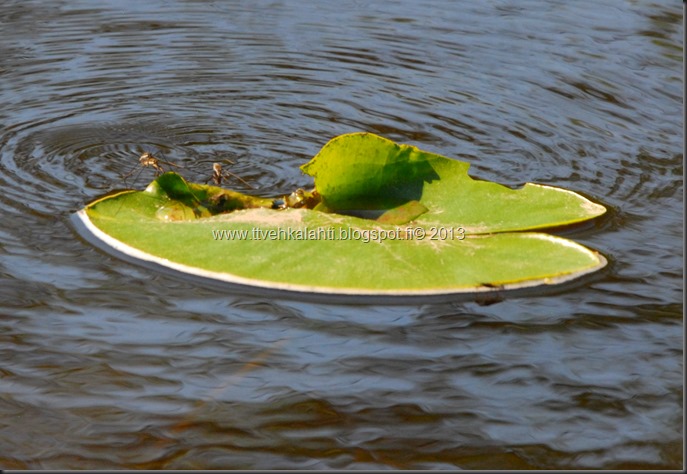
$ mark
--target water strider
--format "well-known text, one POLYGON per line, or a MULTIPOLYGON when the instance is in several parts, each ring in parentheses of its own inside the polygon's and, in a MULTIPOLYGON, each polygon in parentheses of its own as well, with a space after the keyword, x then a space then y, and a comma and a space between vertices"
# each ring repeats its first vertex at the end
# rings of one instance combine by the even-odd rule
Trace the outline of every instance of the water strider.
MULTIPOLYGON (((237 179, 253 190, 256 188, 239 176, 231 172, 224 170, 223 169, 221 164, 216 161, 213 165, 213 172, 210 178, 206 182, 207 184, 211 179, 216 186, 221 186, 222 181, 224 178, 233 177, 237 179)), ((232 164, 234 163, 228 160, 225 160, 232 164)))
POLYGON ((155 156, 149 152, 145 152, 138 158, 138 164, 128 173, 121 178, 125 182, 128 177, 138 170, 139 172, 136 177, 146 168, 151 168, 155 170, 156 177, 159 176, 165 172, 161 164, 162 162, 166 165, 181 168, 181 166, 162 159, 155 156))

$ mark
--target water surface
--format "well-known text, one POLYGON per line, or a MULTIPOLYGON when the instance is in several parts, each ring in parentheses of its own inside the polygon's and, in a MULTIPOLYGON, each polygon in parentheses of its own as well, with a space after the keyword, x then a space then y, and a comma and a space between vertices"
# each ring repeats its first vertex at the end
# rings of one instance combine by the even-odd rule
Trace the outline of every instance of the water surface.
MULTIPOLYGON (((683 13, 676 2, 628 1, 590 2, 301 1, 43 2, 6 1, 0 13, 0 444, 0 467, 42 469, 127 468, 246 468, 250 469, 405 468, 681 468, 683 419, 683 13), (269 197, 312 183, 297 169, 333 136, 363 130, 472 163, 472 175, 514 186, 530 181, 570 188, 608 205, 610 214, 589 227, 564 234, 610 258, 609 268, 580 286, 540 296, 513 297, 494 303, 461 300, 411 305, 350 305, 309 302, 207 288, 110 257, 83 241, 70 226, 70 215, 92 199, 120 186, 142 151, 164 154, 192 179, 206 179, 212 162, 230 158, 233 170, 269 197)), ((126 184, 142 188, 153 176, 146 171, 126 184)))

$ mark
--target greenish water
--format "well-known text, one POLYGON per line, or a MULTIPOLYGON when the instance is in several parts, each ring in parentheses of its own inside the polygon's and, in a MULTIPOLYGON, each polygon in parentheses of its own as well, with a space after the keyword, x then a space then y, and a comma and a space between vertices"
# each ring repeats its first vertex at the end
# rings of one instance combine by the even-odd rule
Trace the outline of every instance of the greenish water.
MULTIPOLYGON (((303 1, 42 2, 6 1, 0 13, 0 437, 0 468, 63 469, 215 469, 485 469, 681 468, 683 463, 683 12, 677 2, 624 1, 578 2, 303 1), (514 186, 530 181, 571 188, 606 204, 612 211, 597 224, 565 235, 608 256, 610 267, 585 285, 541 296, 389 306, 328 304, 217 290, 131 264, 100 252, 73 232, 69 217, 87 201, 119 187, 142 151, 161 153, 192 178, 205 180, 211 163, 228 158, 236 163, 230 169, 270 197, 312 184, 298 169, 334 135, 363 130, 471 163, 472 175, 514 186)), ((146 171, 127 183, 141 188, 153 175, 146 171)))

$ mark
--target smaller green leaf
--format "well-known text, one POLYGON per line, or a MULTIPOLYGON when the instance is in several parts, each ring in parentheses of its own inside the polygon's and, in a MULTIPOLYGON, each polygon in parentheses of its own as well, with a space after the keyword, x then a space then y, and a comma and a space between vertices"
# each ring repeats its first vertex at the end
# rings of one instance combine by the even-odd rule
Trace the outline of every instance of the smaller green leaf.
POLYGON ((315 178, 316 188, 327 207, 336 211, 390 209, 404 204, 409 201, 421 199, 423 182, 440 179, 427 159, 433 156, 408 145, 400 145, 375 135, 367 133, 356 133, 340 136, 327 143, 317 155, 308 163, 301 166, 301 170, 315 178))
POLYGON ((416 200, 428 209, 417 220, 424 225, 460 225, 472 234, 528 230, 567 225, 591 219, 605 213, 605 207, 569 190, 531 183, 515 190, 496 183, 474 179, 468 175, 469 164, 418 149, 414 146, 399 144, 370 133, 353 133, 334 138, 309 162, 301 167, 304 172, 314 177, 316 187, 322 199, 322 207, 334 212, 353 213, 362 210, 391 209, 416 200))

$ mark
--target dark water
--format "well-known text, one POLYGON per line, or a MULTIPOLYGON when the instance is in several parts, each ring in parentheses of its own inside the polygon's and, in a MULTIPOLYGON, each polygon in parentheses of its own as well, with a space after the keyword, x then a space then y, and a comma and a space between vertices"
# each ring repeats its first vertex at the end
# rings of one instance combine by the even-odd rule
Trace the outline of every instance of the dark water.
MULTIPOLYGON (((628 1, 466 2, 399 0, 393 2, 175 1, 20 1, 3 1, 0 18, 0 468, 285 468, 681 468, 683 440, 683 13, 679 2, 628 1), (395 306, 322 304, 217 291, 118 260, 91 247, 73 232, 68 217, 91 199, 119 186, 141 152, 163 153, 197 180, 219 159, 234 159, 233 170, 269 196, 311 184, 297 169, 334 135, 363 130, 471 162, 473 175, 511 185, 532 181, 571 188, 609 205, 611 213, 595 225, 566 235, 609 256, 610 268, 584 285, 545 296, 512 297, 490 305, 467 301, 395 306)), ((141 187, 153 176, 145 172, 134 184, 141 187)))

